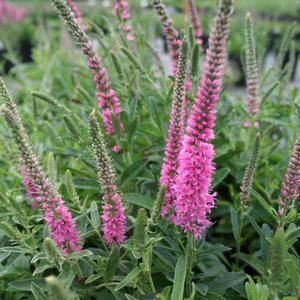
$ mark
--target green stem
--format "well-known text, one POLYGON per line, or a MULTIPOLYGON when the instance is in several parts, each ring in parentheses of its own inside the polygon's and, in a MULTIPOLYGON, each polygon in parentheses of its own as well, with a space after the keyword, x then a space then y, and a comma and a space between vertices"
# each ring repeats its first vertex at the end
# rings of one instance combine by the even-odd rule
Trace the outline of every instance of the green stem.
POLYGON ((242 213, 243 215, 242 209, 239 209, 238 212, 238 219, 239 227, 238 234, 236 242, 236 265, 237 269, 239 269, 239 265, 241 250, 241 238, 243 226, 245 224, 243 224, 244 219, 242 213))
POLYGON ((151 270, 151 265, 149 263, 148 259, 146 258, 144 253, 140 253, 142 254, 142 260, 145 265, 146 265, 146 270, 147 268, 146 274, 151 290, 151 292, 156 293, 156 290, 152 279, 151 270))
POLYGON ((187 244, 187 263, 186 286, 186 291, 188 296, 190 296, 192 292, 192 280, 193 274, 192 270, 193 266, 194 246, 194 237, 192 233, 190 231, 187 236, 188 239, 187 244))

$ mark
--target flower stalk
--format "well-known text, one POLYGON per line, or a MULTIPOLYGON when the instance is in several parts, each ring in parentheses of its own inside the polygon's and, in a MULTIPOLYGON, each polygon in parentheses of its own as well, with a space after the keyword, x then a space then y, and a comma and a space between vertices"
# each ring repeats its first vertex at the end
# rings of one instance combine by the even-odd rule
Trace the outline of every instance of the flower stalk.
POLYGON ((298 136, 294 145, 293 149, 286 174, 281 188, 281 194, 279 200, 279 206, 278 213, 280 220, 280 226, 283 225, 287 216, 289 211, 293 208, 295 200, 299 197, 300 175, 300 133, 298 136))
POLYGON ((195 238, 199 238, 203 231, 210 223, 208 216, 214 206, 214 200, 215 194, 211 193, 211 187, 212 177, 215 169, 213 164, 214 152, 213 146, 210 142, 214 137, 213 128, 215 124, 216 104, 220 96, 222 84, 222 80, 226 58, 226 48, 228 36, 230 20, 233 9, 233 0, 220 0, 218 13, 214 20, 209 39, 209 44, 204 65, 204 70, 196 98, 189 118, 185 136, 183 141, 183 145, 179 155, 179 161, 178 174, 174 188, 176 193, 176 198, 174 201, 174 207, 176 215, 174 221, 178 225, 185 231, 189 231, 193 232, 195 238))
POLYGON ((78 21, 75 17, 70 8, 64 0, 52 0, 60 16, 64 19, 67 26, 71 34, 79 47, 87 59, 89 68, 93 76, 93 79, 96 85, 97 94, 99 102, 99 106, 101 109, 106 131, 109 134, 114 134, 114 129, 111 114, 115 114, 119 121, 120 119, 120 107, 119 100, 114 90, 111 85, 107 71, 100 58, 97 54, 90 40, 82 27, 78 21))
POLYGON ((114 244, 121 245, 125 241, 126 225, 125 209, 123 206, 121 198, 117 190, 115 175, 115 171, 102 133, 96 117, 96 113, 94 109, 89 118, 90 137, 94 155, 96 160, 97 171, 100 187, 100 191, 104 194, 102 198, 104 203, 102 206, 103 211, 101 216, 103 223, 103 230, 104 234, 103 238, 110 247, 114 244))
POLYGON ((258 127, 259 125, 255 118, 258 112, 260 107, 259 98, 259 79, 258 62, 256 50, 256 45, 253 24, 252 18, 250 13, 247 13, 245 21, 245 26, 246 48, 246 76, 247 84, 246 107, 246 111, 248 112, 250 120, 245 122, 244 125, 246 128, 251 126, 258 127))
POLYGON ((130 23, 130 18, 131 18, 128 6, 128 4, 127 0, 115 0, 115 2, 113 6, 113 15, 118 17, 120 24, 119 23, 120 28, 126 35, 128 41, 131 42, 135 41, 135 36, 132 32, 132 26, 130 23))
POLYGON ((196 5, 195 0, 190 0, 188 1, 189 11, 191 22, 193 29, 195 37, 195 40, 197 44, 201 45, 203 44, 202 35, 202 30, 200 20, 198 16, 197 8, 196 5))
POLYGON ((178 167, 178 157, 181 149, 184 131, 185 115, 185 83, 187 71, 187 63, 188 47, 187 43, 184 39, 181 49, 179 63, 176 75, 170 119, 170 126, 169 124, 167 143, 165 149, 165 154, 164 161, 161 172, 160 184, 166 186, 165 202, 162 211, 162 216, 172 215, 173 204, 175 197, 174 185, 178 167))
POLYGON ((44 218, 47 224, 51 236, 58 246, 66 256, 71 250, 75 252, 80 251, 79 241, 80 241, 75 222, 72 217, 71 213, 65 205, 61 195, 60 195, 55 186, 45 175, 29 143, 29 139, 26 133, 20 117, 16 109, 16 107, 7 90, 2 80, 0 82, 0 94, 4 101, 4 105, 0 108, 11 130, 18 152, 21 172, 28 196, 32 201, 33 208, 42 208, 45 214, 44 218))

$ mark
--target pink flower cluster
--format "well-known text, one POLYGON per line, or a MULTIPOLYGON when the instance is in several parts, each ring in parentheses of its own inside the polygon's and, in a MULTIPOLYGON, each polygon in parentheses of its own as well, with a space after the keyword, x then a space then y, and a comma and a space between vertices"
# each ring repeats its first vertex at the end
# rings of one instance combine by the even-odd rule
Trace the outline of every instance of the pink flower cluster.
POLYGON ((178 158, 182 143, 184 132, 184 128, 186 117, 186 88, 187 90, 186 81, 187 65, 188 47, 186 42, 184 39, 182 46, 179 59, 178 67, 175 79, 175 83, 172 102, 167 144, 165 150, 164 162, 162 166, 160 181, 160 184, 166 186, 166 190, 165 201, 162 210, 162 215, 165 216, 169 214, 172 221, 173 219, 173 203, 176 196, 174 189, 178 166, 178 158))
POLYGON ((113 134, 114 130, 111 115, 113 112, 119 119, 120 111, 119 101, 115 92, 112 88, 107 73, 106 68, 102 66, 98 57, 89 60, 89 66, 93 73, 93 79, 96 84, 97 94, 99 101, 99 106, 102 110, 102 115, 106 130, 108 134, 113 134))
POLYGON ((125 0, 115 0, 115 2, 113 6, 113 13, 114 15, 119 17, 120 19, 120 28, 124 31, 127 36, 127 40, 131 42, 135 40, 135 37, 133 33, 132 35, 132 26, 129 22, 130 18, 130 15, 128 7, 128 2, 125 0))
POLYGON ((3 22, 10 21, 16 23, 21 21, 24 20, 27 14, 26 10, 22 8, 17 7, 8 3, 4 0, 0 0, 0 23, 5 23, 3 22))
POLYGON ((71 10, 74 14, 77 20, 84 30, 86 29, 86 25, 83 20, 82 17, 81 13, 79 9, 73 0, 67 0, 67 2, 71 10))
POLYGON ((160 1, 162 0, 154 0, 153 5, 157 13, 160 18, 163 28, 163 31, 165 35, 167 42, 168 50, 172 59, 173 63, 173 73, 174 77, 176 75, 178 59, 179 59, 179 50, 182 43, 181 38, 180 40, 179 34, 175 27, 174 28, 173 22, 166 10, 165 5, 160 1))
POLYGON ((209 39, 209 49, 207 50, 203 73, 197 95, 190 115, 182 148, 179 155, 179 161, 178 174, 174 188, 176 193, 176 198, 174 202, 175 217, 174 222, 186 231, 192 231, 196 239, 210 223, 208 216, 214 204, 214 198, 215 194, 211 193, 211 186, 214 169, 213 161, 214 153, 213 145, 209 143, 214 137, 213 128, 215 124, 216 104, 220 97, 224 69, 226 58, 226 48, 228 36, 230 19, 232 11, 232 0, 221 0, 218 14, 214 20, 209 39))
POLYGON ((282 184, 281 195, 279 201, 279 206, 278 215, 283 218, 287 213, 287 212, 292 206, 294 201, 299 197, 300 177, 300 134, 297 139, 293 149, 285 178, 282 184))
POLYGON ((182 227, 185 232, 189 231, 193 232, 195 238, 199 237, 204 229, 211 223, 207 218, 214 206, 214 198, 215 194, 211 194, 210 192, 212 177, 214 170, 213 162, 214 154, 213 144, 203 142, 199 139, 186 135, 183 142, 183 147, 179 156, 179 162, 178 175, 176 179, 175 189, 177 197, 175 198, 174 205, 176 215, 174 220, 176 224, 182 227))
POLYGON ((125 239, 126 227, 126 223, 125 210, 122 203, 120 196, 116 191, 112 194, 106 194, 103 196, 104 204, 102 207, 103 211, 102 217, 101 217, 104 223, 103 225, 104 239, 110 247, 114 243, 119 245, 123 244, 125 239))
POLYGON ((33 201, 33 207, 36 209, 40 207, 45 211, 45 220, 48 226, 49 231, 52 238, 56 243, 59 248, 63 251, 64 255, 67 255, 70 250, 76 252, 80 251, 81 247, 77 244, 80 242, 79 235, 76 228, 76 225, 69 210, 64 204, 64 202, 61 197, 48 181, 48 179, 43 179, 41 185, 36 184, 30 175, 25 165, 23 165, 21 169, 24 184, 27 190, 28 197, 33 201))
POLYGON ((202 31, 200 21, 198 16, 197 9, 195 2, 195 0, 189 0, 189 10, 191 21, 191 23, 193 28, 196 41, 197 44, 201 45, 203 44, 202 35, 202 31))
POLYGON ((118 119, 120 120, 119 116, 120 112, 119 100, 116 95, 115 91, 112 89, 110 80, 109 80, 107 71, 98 55, 93 46, 92 43, 79 22, 75 17, 70 8, 65 1, 61 0, 52 0, 62 18, 64 19, 67 25, 69 30, 88 61, 88 65, 92 73, 94 82, 96 83, 97 94, 99 101, 99 105, 102 109, 102 114, 107 134, 113 134, 114 130, 112 122, 111 114, 115 114, 118 119))
POLYGON ((102 199, 104 203, 102 207, 103 211, 101 216, 103 223, 102 227, 104 234, 103 238, 110 247, 114 243, 120 245, 125 241, 126 225, 125 209, 123 206, 120 196, 117 191, 117 187, 115 184, 116 178, 115 172, 104 138, 97 120, 96 114, 94 109, 89 118, 89 127, 91 142, 96 162, 98 177, 101 191, 104 195, 102 199))

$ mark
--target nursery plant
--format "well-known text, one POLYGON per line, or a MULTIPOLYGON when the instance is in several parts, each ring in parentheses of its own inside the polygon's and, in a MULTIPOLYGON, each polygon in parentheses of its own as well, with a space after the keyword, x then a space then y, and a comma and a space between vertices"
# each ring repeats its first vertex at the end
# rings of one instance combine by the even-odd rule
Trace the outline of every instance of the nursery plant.
MULTIPOLYGON (((243 39, 244 46, 240 51, 246 86, 242 96, 237 96, 227 83, 230 75, 230 58, 227 50, 231 40, 230 25, 235 16, 233 0, 219 0, 211 21, 208 43, 204 39, 198 1, 188 0, 186 28, 176 28, 172 15, 162 0, 150 0, 152 18, 158 23, 170 60, 164 61, 154 42, 154 30, 136 21, 135 11, 126 0, 114 0, 108 19, 99 11, 99 21, 91 20, 88 14, 82 14, 76 2, 71 0, 52 0, 53 16, 38 25, 30 64, 15 59, 13 68, 0 79, 0 267, 0 299, 89 299, 232 300, 237 299, 260 300, 295 300, 300 298, 299 219, 300 147, 299 122, 300 112, 298 88, 290 85, 296 53, 294 40, 295 24, 291 24, 278 48, 275 64, 265 71, 262 64, 264 51, 256 41, 255 21, 250 13, 244 14, 239 38, 243 39), (166 72, 166 64, 171 65, 171 75, 166 72)), ((12 47, 7 49, 9 57, 19 57, 12 47)), ((16 21, 5 18, 5 27, 16 21)), ((22 11, 22 18, 31 18, 22 11)))

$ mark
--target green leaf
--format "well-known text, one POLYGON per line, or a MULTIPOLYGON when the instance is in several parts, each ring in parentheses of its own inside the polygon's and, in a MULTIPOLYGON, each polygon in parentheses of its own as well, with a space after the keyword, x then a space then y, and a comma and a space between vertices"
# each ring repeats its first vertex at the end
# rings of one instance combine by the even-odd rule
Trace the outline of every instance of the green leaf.
POLYGON ((210 293, 207 294, 205 300, 228 300, 228 299, 218 294, 210 292, 210 293))
POLYGON ((243 254, 244 253, 240 254, 240 258, 255 270, 262 275, 264 274, 264 271, 265 269, 263 264, 262 261, 255 257, 256 256, 251 255, 243 254))
POLYGON ((260 194, 253 190, 251 190, 251 193, 254 198, 269 215, 276 221, 277 221, 277 219, 273 212, 273 209, 260 194))
POLYGON ((137 300, 139 299, 128 294, 125 294, 126 299, 129 300, 137 300))
POLYGON ((25 279, 13 281, 8 283, 9 286, 14 289, 20 291, 31 291, 31 287, 33 282, 37 284, 39 286, 45 286, 45 282, 43 278, 38 279, 28 278, 30 279, 25 279))
POLYGON ((200 283, 198 284, 196 284, 196 288, 199 293, 203 296, 206 296, 208 291, 208 286, 206 284, 200 283))
POLYGON ((57 173, 57 168, 54 156, 52 152, 50 152, 48 157, 47 166, 48 174, 50 179, 53 184, 57 181, 57 177, 58 171, 57 173))
POLYGON ((118 246, 114 244, 113 243, 113 247, 111 249, 110 253, 106 266, 104 274, 104 280, 107 282, 111 281, 117 269, 120 254, 120 250, 118 246))
POLYGON ((185 279, 186 275, 187 259, 186 255, 180 255, 175 269, 174 282, 173 290, 171 296, 171 300, 181 300, 183 299, 184 289, 185 279))
POLYGON ((96 228, 99 228, 100 226, 100 217, 97 204, 95 201, 92 201, 90 208, 89 208, 91 220, 92 225, 96 228))
POLYGON ((47 256, 45 252, 42 252, 37 254, 32 258, 31 263, 35 263, 39 260, 41 260, 47 258, 47 256))
POLYGON ((239 234, 239 225, 238 214, 236 210, 232 207, 230 207, 230 213, 232 229, 235 240, 237 241, 239 234))
POLYGON ((264 233, 255 220, 251 215, 247 215, 247 217, 253 227, 262 238, 266 240, 266 238, 264 234, 264 233))
POLYGON ((123 185, 129 181, 137 176, 144 168, 146 164, 146 162, 142 159, 141 159, 134 162, 128 167, 126 168, 121 177, 120 181, 120 185, 123 185))
POLYGON ((148 209, 152 209, 153 204, 153 200, 150 196, 146 196, 141 194, 135 193, 128 193, 124 195, 123 199, 128 202, 131 203, 135 204, 141 207, 147 208, 148 209))
POLYGON ((7 258, 11 255, 11 251, 6 251, 8 252, 5 252, 1 254, 0 255, 0 263, 1 263, 7 258))
POLYGON ((222 292, 229 288, 230 288, 245 280, 247 278, 245 274, 241 272, 228 272, 221 275, 221 276, 213 280, 207 284, 209 288, 210 291, 217 292, 222 292))
POLYGON ((135 132, 137 127, 138 120, 136 117, 130 124, 129 128, 128 129, 128 142, 130 143, 131 140, 135 132))
POLYGON ((33 273, 32 276, 37 276, 35 275, 40 274, 42 273, 46 270, 54 267, 52 266, 54 265, 49 264, 46 264, 42 265, 36 268, 33 273))
POLYGON ((34 296, 36 300, 45 300, 49 299, 47 297, 39 285, 38 285, 34 282, 32 282, 31 285, 31 291, 34 296))
POLYGON ((224 168, 217 170, 214 175, 213 184, 213 189, 215 189, 227 176, 230 172, 230 169, 228 168, 224 168))
POLYGON ((133 283, 136 279, 140 273, 142 271, 140 267, 135 267, 115 288, 114 291, 118 291, 124 287, 128 285, 133 283))
POLYGON ((85 284, 88 284, 93 282, 101 278, 102 278, 103 274, 94 274, 90 276, 86 279, 85 284))
POLYGON ((69 255, 69 259, 74 259, 78 260, 84 257, 95 255, 90 251, 88 250, 83 250, 79 252, 75 252, 69 255))

